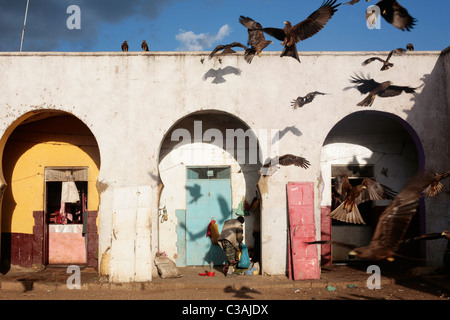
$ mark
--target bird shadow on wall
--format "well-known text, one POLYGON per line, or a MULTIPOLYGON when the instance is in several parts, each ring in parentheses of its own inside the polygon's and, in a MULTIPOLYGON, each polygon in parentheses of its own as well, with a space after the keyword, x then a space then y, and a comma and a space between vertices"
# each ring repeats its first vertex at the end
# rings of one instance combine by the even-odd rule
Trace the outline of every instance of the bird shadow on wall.
MULTIPOLYGON (((211 260, 215 261, 215 265, 222 265, 225 263, 226 257, 224 252, 218 244, 211 243, 210 249, 205 254, 203 258, 204 264, 210 264, 211 260)), ((219 203, 220 212, 217 212, 217 215, 213 215, 218 225, 222 225, 227 220, 231 218, 232 208, 228 204, 226 200, 222 196, 218 196, 217 200, 219 203)), ((193 242, 195 242, 200 239, 206 238, 208 226, 210 222, 210 214, 205 219, 204 229, 200 231, 196 232, 192 232, 185 223, 181 222, 179 225, 185 232, 186 238, 193 242)), ((219 234, 221 231, 219 229, 219 234)), ((197 191, 200 193, 200 190, 197 191)), ((188 219, 188 217, 185 218, 188 219)))
POLYGON ((226 81, 225 76, 231 75, 240 76, 242 72, 243 71, 239 69, 234 67, 228 66, 224 68, 213 69, 215 68, 210 68, 203 76, 203 81, 207 81, 208 79, 213 78, 212 79, 211 83, 218 84, 227 82, 226 81))
POLYGON ((192 186, 185 186, 186 189, 189 193, 192 199, 189 203, 190 204, 197 202, 203 195, 201 192, 201 188, 199 184, 195 184, 192 186))

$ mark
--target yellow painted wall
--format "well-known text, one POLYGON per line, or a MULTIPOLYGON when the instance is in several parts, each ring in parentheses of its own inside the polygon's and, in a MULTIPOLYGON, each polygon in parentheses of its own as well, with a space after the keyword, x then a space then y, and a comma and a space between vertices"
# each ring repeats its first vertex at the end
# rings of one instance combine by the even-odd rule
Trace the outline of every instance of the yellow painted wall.
POLYGON ((96 186, 100 163, 98 147, 95 139, 89 129, 75 117, 66 115, 47 118, 20 126, 13 131, 6 144, 3 156, 3 172, 7 184, 2 204, 2 232, 6 232, 32 234, 34 222, 33 211, 44 211, 44 200, 45 182, 44 175, 45 167, 89 167, 88 194, 88 210, 98 210, 99 204, 99 197, 96 186))

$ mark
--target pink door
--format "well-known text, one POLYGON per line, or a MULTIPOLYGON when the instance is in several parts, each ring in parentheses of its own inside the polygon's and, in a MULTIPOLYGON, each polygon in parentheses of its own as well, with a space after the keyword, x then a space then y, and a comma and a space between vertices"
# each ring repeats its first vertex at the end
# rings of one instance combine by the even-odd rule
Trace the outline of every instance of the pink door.
POLYGON ((314 214, 314 183, 310 182, 290 182, 287 186, 287 193, 289 213, 289 274, 290 278, 295 280, 308 279, 320 279, 320 269, 317 249, 317 245, 308 245, 304 243, 310 241, 315 241, 316 233, 314 214))

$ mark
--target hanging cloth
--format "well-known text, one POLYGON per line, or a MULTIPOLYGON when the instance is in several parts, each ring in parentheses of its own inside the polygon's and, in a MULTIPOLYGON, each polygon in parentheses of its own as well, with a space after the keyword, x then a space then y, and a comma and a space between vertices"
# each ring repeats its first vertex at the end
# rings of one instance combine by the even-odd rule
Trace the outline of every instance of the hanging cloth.
POLYGON ((71 203, 75 203, 79 201, 80 201, 78 190, 74 181, 63 181, 62 184, 61 198, 61 202, 71 203))

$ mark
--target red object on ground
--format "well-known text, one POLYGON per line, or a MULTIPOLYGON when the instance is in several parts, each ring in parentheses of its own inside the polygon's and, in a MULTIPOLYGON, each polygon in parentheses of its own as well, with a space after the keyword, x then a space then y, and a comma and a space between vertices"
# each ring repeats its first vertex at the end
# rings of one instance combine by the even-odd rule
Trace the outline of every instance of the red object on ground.
POLYGON ((314 183, 310 182, 290 182, 287 186, 287 193, 289 213, 289 253, 289 278, 294 280, 309 279, 320 279, 320 272, 319 259, 316 245, 309 245, 304 242, 316 241, 316 232, 314 212, 314 183))

